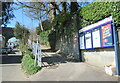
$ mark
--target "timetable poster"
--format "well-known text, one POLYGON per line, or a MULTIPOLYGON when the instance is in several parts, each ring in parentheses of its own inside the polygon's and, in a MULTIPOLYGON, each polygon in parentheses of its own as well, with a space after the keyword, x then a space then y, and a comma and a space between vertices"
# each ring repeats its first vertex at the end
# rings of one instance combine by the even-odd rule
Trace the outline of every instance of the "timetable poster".
POLYGON ((80 49, 85 49, 84 40, 84 34, 80 34, 80 49))
POLYGON ((85 34, 86 46, 86 50, 88 48, 92 48, 91 36, 91 32, 90 31, 85 34))
POLYGON ((95 28, 92 32, 93 42, 93 48, 100 47, 101 47, 100 38, 100 28, 96 29, 95 28))
POLYGON ((102 26, 102 46, 112 46, 113 45, 112 34, 111 24, 107 24, 107 25, 102 26))

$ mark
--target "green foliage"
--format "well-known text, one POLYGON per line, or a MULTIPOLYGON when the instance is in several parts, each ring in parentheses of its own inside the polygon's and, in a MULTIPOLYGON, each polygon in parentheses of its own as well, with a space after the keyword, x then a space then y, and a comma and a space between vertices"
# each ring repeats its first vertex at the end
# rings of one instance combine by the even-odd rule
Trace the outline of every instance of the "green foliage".
POLYGON ((68 25, 69 25, 69 24, 71 21, 71 19, 73 15, 72 15, 68 12, 69 13, 58 14, 54 19, 52 25, 53 23, 53 27, 54 26, 58 28, 64 27, 68 25), (57 27, 57 26, 58 26, 59 27, 57 27))
POLYGON ((14 31, 14 35, 15 35, 17 39, 22 39, 22 30, 21 26, 19 22, 17 22, 15 26, 16 26, 15 30, 14 31))
POLYGON ((27 49, 31 49, 30 48, 26 43, 26 45, 22 44, 22 41, 19 41, 19 48, 20 50, 23 54, 29 50, 27 49))
POLYGON ((31 55, 32 57, 32 53, 25 53, 24 57, 23 55, 22 64, 21 65, 23 70, 27 72, 25 73, 32 75, 30 74, 34 74, 37 73, 41 68, 37 65, 38 66, 34 66, 34 59, 32 59, 31 55))
POLYGON ((68 12, 66 13, 64 13, 56 16, 53 21, 53 25, 55 28, 56 41, 63 37, 67 39, 66 40, 70 37, 71 39, 73 36, 74 32, 78 31, 77 30, 76 16, 76 15, 71 14, 68 12))
POLYGON ((23 53, 22 63, 21 63, 21 66, 23 70, 25 71, 26 73, 31 75, 31 74, 34 74, 37 73, 41 68, 38 66, 38 63, 36 63, 37 64, 37 66, 34 66, 34 59, 35 57, 33 56, 33 53, 29 49, 31 48, 29 46, 25 45, 24 45, 22 50, 24 53, 23 53), (24 50, 24 51, 23 50, 24 50))
POLYGON ((113 16, 115 25, 118 27, 120 24, 120 18, 119 20, 120 16, 119 12, 120 10, 120 2, 95 2, 93 3, 92 3, 88 5, 83 7, 80 12, 80 17, 82 18, 81 22, 81 26, 84 27, 88 25, 96 22, 109 16, 113 16))
POLYGON ((21 23, 17 22, 16 25, 16 29, 15 27, 14 33, 15 37, 21 40, 22 41, 23 41, 24 46, 26 44, 30 34, 29 30, 25 27, 19 24, 21 23))
MULTIPOLYGON (((51 24, 50 20, 46 20, 42 22, 42 26, 44 31, 49 30, 52 28, 52 24, 51 24)), ((39 25, 36 29, 36 32, 39 36, 40 32, 42 32, 41 28, 39 27, 41 27, 40 23, 39 25)))
POLYGON ((49 46, 48 35, 50 34, 51 30, 47 30, 40 33, 40 39, 41 39, 40 43, 44 45, 49 46))

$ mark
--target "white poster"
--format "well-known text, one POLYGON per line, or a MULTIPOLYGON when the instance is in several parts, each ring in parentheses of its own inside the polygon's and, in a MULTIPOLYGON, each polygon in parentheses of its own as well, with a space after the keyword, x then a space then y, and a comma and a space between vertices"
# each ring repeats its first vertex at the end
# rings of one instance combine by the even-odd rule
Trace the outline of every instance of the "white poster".
POLYGON ((92 31, 93 41, 93 48, 100 47, 101 47, 100 40, 100 29, 98 28, 99 29, 95 29, 92 31))
POLYGON ((80 34, 80 49, 85 49, 84 42, 84 34, 80 34))
POLYGON ((85 35, 86 44, 86 48, 92 48, 91 35, 90 31, 89 33, 88 31, 85 35))

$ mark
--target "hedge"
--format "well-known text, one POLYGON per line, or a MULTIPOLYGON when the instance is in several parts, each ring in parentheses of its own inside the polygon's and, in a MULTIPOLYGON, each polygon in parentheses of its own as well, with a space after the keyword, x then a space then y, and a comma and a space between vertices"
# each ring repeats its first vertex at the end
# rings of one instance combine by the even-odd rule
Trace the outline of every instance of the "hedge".
POLYGON ((83 7, 82 9, 81 7, 81 10, 79 14, 81 18, 81 24, 82 28, 88 25, 96 22, 110 16, 113 16, 114 20, 115 26, 119 28, 120 26, 120 18, 119 20, 120 16, 120 1, 118 2, 94 2, 88 5, 83 7))

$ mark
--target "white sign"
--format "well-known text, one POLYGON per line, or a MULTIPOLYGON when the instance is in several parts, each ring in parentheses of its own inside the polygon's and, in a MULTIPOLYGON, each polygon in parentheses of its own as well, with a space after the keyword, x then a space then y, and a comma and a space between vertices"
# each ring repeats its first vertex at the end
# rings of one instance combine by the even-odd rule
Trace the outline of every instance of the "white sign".
POLYGON ((84 42, 84 34, 80 34, 80 49, 85 49, 84 42))
POLYGON ((86 44, 86 48, 92 48, 91 35, 90 31, 89 33, 88 31, 85 35, 86 44))
POLYGON ((100 47, 101 47, 100 40, 100 29, 98 28, 99 29, 95 29, 92 31, 93 43, 93 48, 100 47))

